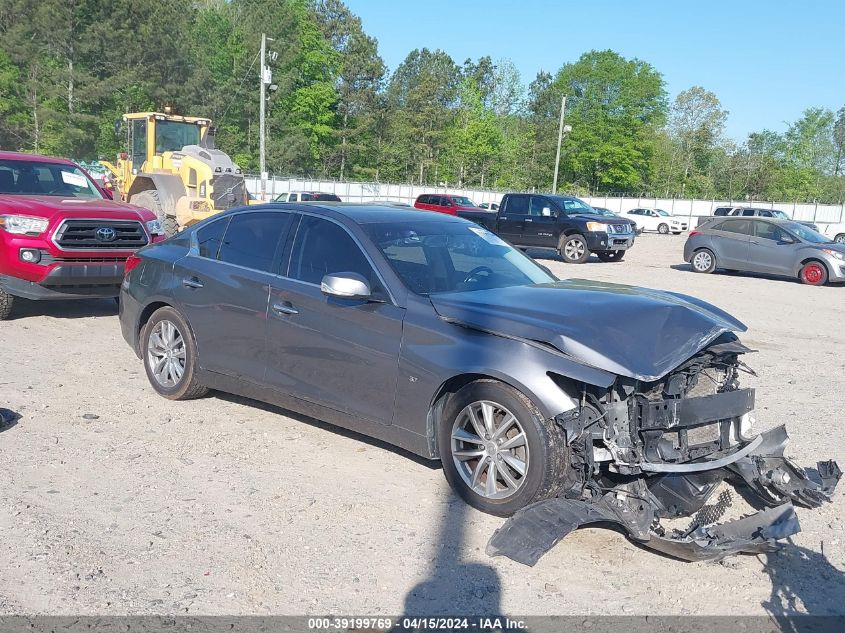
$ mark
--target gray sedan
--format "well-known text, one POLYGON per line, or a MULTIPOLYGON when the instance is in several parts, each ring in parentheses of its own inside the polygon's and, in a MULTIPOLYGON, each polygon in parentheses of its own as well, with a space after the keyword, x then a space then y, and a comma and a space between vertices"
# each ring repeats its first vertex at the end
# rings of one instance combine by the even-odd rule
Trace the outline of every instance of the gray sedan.
POLYGON ((845 282, 845 245, 837 243, 806 226, 795 221, 770 218, 723 218, 716 217, 708 220, 690 234, 684 248, 684 259, 692 265, 694 272, 711 273, 718 269, 763 273, 801 279, 803 283, 811 285, 823 285, 829 282, 845 282))
POLYGON ((676 556, 697 559, 769 548, 769 534, 787 536, 799 530, 791 503, 814 507, 829 498, 839 474, 833 461, 819 467, 817 481, 782 456, 786 438, 783 428, 757 435, 752 432, 753 389, 738 388, 744 347, 734 334, 746 326, 715 306, 681 294, 579 280, 562 281, 484 228, 455 216, 376 206, 311 203, 259 205, 220 213, 130 257, 121 293, 120 318, 123 335, 142 360, 151 386, 162 396, 176 400, 195 398, 215 389, 266 401, 385 441, 442 463, 447 480, 470 505, 501 517, 517 513, 492 541, 488 551, 530 563, 575 527, 597 521, 617 523, 635 539, 676 556), (722 480, 741 480, 771 509, 723 530, 672 533, 659 527, 659 517, 697 514, 722 480))

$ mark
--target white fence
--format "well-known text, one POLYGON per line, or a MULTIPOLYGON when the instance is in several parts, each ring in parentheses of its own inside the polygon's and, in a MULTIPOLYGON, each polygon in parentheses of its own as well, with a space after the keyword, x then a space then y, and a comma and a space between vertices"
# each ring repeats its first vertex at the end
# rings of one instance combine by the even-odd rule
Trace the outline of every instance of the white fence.
MULTIPOLYGON (((477 204, 499 202, 505 192, 447 187, 440 187, 390 183, 344 182, 295 178, 275 178, 267 180, 267 199, 271 200, 280 194, 292 191, 319 191, 336 194, 345 202, 395 201, 412 204, 417 197, 424 193, 448 193, 467 196, 477 204)), ((719 206, 750 206, 781 209, 797 220, 811 221, 821 224, 845 222, 845 205, 748 201, 705 200, 589 196, 581 198, 593 206, 604 207, 618 213, 640 207, 656 207, 668 211, 674 215, 690 217, 712 215, 712 211, 719 206)), ((247 175, 246 182, 248 190, 257 197, 260 190, 259 178, 247 175)))

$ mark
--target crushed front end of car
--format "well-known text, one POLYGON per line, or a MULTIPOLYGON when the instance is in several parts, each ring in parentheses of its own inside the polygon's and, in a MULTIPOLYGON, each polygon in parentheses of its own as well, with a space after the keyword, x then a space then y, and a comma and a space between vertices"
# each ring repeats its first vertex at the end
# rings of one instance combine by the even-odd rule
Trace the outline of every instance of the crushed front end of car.
POLYGON ((752 373, 740 358, 748 350, 731 332, 725 332, 696 354, 660 378, 619 376, 611 387, 603 389, 581 384, 579 406, 554 419, 565 431, 569 463, 561 496, 533 504, 517 512, 489 539, 487 554, 505 556, 532 566, 544 553, 577 527, 596 523, 618 525, 635 542, 673 557, 690 561, 719 559, 732 554, 771 551, 783 539, 801 531, 794 506, 814 508, 829 500, 842 473, 835 461, 820 461, 814 469, 803 469, 783 454, 789 438, 783 425, 755 436, 752 431, 755 390, 738 386, 741 373, 752 373), (736 492, 756 513, 719 522, 732 512, 736 492))

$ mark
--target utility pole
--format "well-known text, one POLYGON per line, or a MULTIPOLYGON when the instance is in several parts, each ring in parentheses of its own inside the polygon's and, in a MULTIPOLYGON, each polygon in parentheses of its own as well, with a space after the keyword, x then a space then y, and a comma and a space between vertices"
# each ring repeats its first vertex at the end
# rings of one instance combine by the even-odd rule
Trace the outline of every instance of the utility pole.
POLYGON ((552 193, 556 194, 557 190, 558 174, 562 141, 564 130, 564 122, 566 97, 565 94, 562 98, 560 113, 559 130, 559 134, 558 138, 553 181, 553 189, 552 193))
POLYGON ((266 201, 266 182, 267 176, 266 172, 265 145, 265 122, 266 94, 267 76, 269 69, 266 65, 266 34, 262 33, 260 53, 260 107, 259 140, 260 186, 261 202, 266 201))

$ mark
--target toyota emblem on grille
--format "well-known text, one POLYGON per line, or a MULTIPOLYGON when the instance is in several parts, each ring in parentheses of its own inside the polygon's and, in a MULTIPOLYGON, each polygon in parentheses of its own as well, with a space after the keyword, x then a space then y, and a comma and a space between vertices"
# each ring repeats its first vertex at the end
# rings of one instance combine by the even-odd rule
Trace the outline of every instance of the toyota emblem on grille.
POLYGON ((116 232, 113 228, 109 227, 101 227, 96 230, 96 236, 99 241, 106 242, 110 242, 115 240, 117 236, 116 232))

